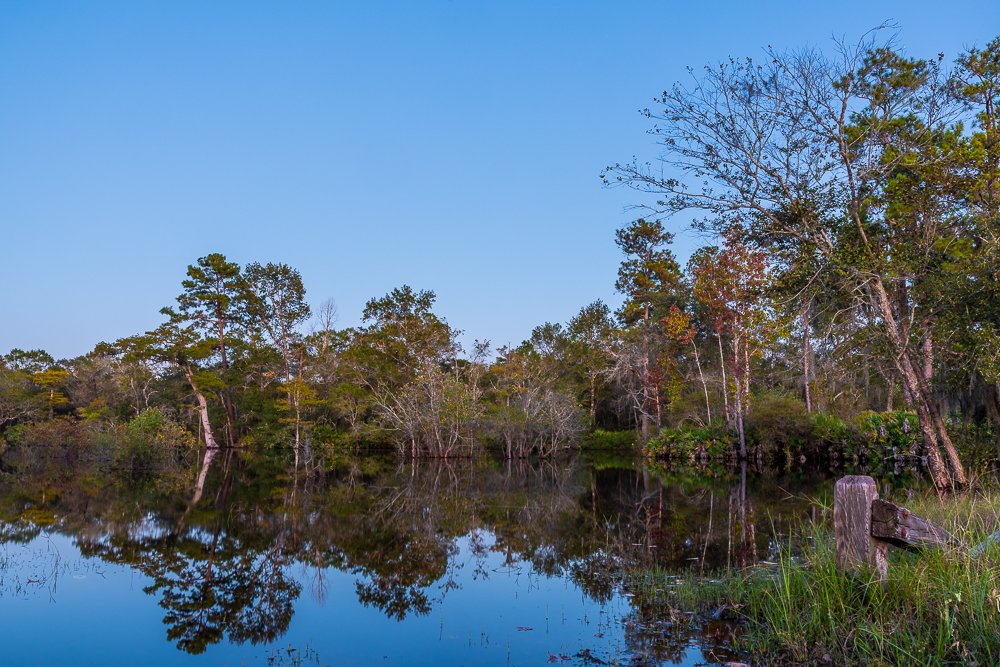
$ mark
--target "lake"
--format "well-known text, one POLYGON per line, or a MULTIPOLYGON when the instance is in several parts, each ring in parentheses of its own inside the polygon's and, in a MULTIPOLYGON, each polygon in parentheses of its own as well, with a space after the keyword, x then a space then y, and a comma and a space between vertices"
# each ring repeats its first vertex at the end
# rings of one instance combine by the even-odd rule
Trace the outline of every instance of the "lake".
POLYGON ((582 455, 552 462, 478 460, 402 462, 392 457, 346 458, 326 476, 292 477, 272 463, 222 451, 207 465, 139 479, 123 479, 111 472, 69 465, 5 477, 0 488, 0 621, 5 629, 4 664, 197 665, 599 665, 720 664, 740 658, 729 649, 733 627, 664 618, 636 603, 622 584, 622 572, 651 567, 709 576, 719 568, 768 562, 816 512, 810 498, 830 498, 834 476, 819 474, 794 475, 721 468, 671 470, 651 468, 633 457, 582 455))

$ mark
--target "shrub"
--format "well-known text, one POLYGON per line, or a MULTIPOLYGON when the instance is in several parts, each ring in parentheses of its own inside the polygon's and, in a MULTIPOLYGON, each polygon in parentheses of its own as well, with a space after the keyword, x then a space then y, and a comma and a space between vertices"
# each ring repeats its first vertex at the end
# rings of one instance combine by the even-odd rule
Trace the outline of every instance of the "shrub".
POLYGON ((176 462, 183 453, 194 448, 197 443, 190 432, 180 424, 170 418, 159 408, 153 407, 145 410, 127 422, 121 430, 119 446, 115 456, 115 463, 132 471, 145 471, 158 469, 176 462))
POLYGON ((772 455, 781 450, 801 449, 806 443, 811 431, 811 420, 804 403, 799 399, 781 394, 767 393, 754 397, 747 423, 748 437, 763 453, 772 455))
POLYGON ((616 431, 608 431, 600 429, 596 429, 584 438, 580 448, 587 449, 622 450, 634 448, 636 442, 636 433, 634 430, 616 431))
POLYGON ((715 459, 723 457, 734 448, 734 435, 724 427, 712 427, 665 429, 645 444, 644 451, 647 456, 682 460, 692 462, 705 459, 715 459))
POLYGON ((44 422, 17 425, 7 430, 5 434, 9 449, 6 453, 6 461, 16 469, 37 469, 53 463, 63 465, 73 465, 102 458, 94 431, 74 419, 66 417, 58 417, 44 422))
POLYGON ((869 457, 880 459, 891 456, 916 456, 921 442, 921 435, 916 413, 904 411, 880 412, 867 411, 858 415, 858 428, 861 438, 858 454, 863 457, 869 457))
POLYGON ((849 445, 853 437, 853 433, 845 421, 831 414, 820 412, 814 412, 810 418, 810 439, 815 442, 824 445, 828 448, 843 448, 849 445))
POLYGON ((147 408, 127 423, 125 427, 125 435, 130 440, 142 441, 154 438, 164 425, 166 418, 160 408, 147 408))

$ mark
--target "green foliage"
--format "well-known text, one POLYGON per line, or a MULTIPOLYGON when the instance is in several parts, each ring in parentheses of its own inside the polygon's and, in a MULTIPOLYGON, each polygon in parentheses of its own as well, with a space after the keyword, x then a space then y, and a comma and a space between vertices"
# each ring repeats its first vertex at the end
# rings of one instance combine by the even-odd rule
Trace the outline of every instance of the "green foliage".
POLYGON ((983 474, 995 468, 1000 450, 998 443, 997 428, 993 423, 986 421, 970 421, 949 422, 949 431, 958 449, 971 471, 983 474))
POLYGON ((916 413, 905 411, 879 412, 868 411, 858 415, 857 424, 861 437, 860 454, 872 453, 872 449, 881 454, 895 454, 915 456, 921 441, 921 434, 916 413))
POLYGON ((5 463, 16 470, 37 470, 53 463, 68 466, 102 461, 106 459, 102 441, 94 430, 70 417, 56 417, 56 418, 38 422, 20 424, 10 429, 4 434, 9 447, 5 454, 5 463))
POLYGON ((690 462, 719 459, 731 453, 735 445, 734 434, 723 427, 702 427, 698 428, 665 429, 645 444, 644 451, 647 457, 656 457, 690 462))
POLYGON ((581 449, 620 450, 626 450, 634 448, 637 440, 637 435, 634 430, 620 431, 609 431, 600 429, 596 429, 585 437, 581 443, 581 449))
POLYGON ((149 440, 156 436, 156 435, 164 425, 166 419, 161 409, 157 408, 148 408, 128 422, 125 427, 125 436, 131 440, 149 440))
POLYGON ((14 348, 6 355, 0 357, 0 361, 7 367, 12 370, 21 372, 29 375, 42 372, 50 368, 55 365, 55 361, 53 357, 42 349, 28 350, 23 350, 18 348, 14 348))
POLYGON ((119 441, 114 445, 115 464, 132 472, 150 472, 174 465, 196 446, 195 438, 187 429, 167 416, 160 408, 153 407, 145 410, 126 423, 120 430, 119 441))
POLYGON ((765 455, 773 455, 782 450, 800 449, 807 441, 810 434, 811 420, 804 403, 800 400, 783 394, 767 393, 753 397, 752 409, 747 422, 750 438, 765 455))
POLYGON ((640 218, 616 232, 616 243, 626 256, 619 269, 616 289, 627 297, 621 311, 621 318, 628 323, 633 323, 641 319, 658 318, 666 315, 670 305, 676 302, 680 290, 681 276, 679 267, 672 252, 667 248, 673 242, 673 234, 667 231, 659 220, 648 220, 640 218))
POLYGON ((810 439, 815 443, 821 444, 827 449, 843 449, 848 447, 854 438, 854 433, 845 421, 833 415, 823 412, 813 412, 810 417, 810 439))
POLYGON ((6 368, 0 363, 0 430, 31 420, 42 414, 45 409, 45 398, 39 392, 37 386, 27 372, 6 368))

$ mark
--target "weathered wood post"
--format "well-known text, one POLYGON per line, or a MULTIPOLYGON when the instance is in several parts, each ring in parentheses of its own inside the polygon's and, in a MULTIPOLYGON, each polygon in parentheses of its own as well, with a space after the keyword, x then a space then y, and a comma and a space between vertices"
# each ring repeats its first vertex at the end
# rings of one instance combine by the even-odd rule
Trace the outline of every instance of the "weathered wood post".
POLYGON ((836 548, 836 564, 839 569, 848 570, 856 570, 862 567, 869 567, 881 581, 886 579, 888 569, 887 554, 888 544, 872 537, 872 503, 879 497, 875 480, 868 476, 845 476, 836 482, 834 494, 834 525, 836 548))

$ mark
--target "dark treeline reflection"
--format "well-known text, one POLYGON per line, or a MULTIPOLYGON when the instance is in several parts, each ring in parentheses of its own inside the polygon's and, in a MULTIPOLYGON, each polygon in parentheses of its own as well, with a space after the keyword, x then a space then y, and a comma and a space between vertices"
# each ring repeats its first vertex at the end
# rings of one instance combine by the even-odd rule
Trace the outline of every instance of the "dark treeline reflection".
POLYGON ((82 465, 26 466, 7 476, 0 490, 2 541, 28 541, 44 531, 71 536, 83 555, 130 567, 150 578, 146 593, 156 597, 163 609, 168 638, 184 650, 197 654, 215 642, 272 642, 286 631, 304 588, 322 600, 331 568, 354 576, 358 601, 396 619, 429 612, 451 589, 469 578, 496 576, 497 565, 570 578, 590 597, 602 602, 612 598, 622 572, 634 565, 708 569, 746 564, 768 557, 793 523, 810 518, 806 494, 826 493, 829 485, 807 479, 763 480, 742 469, 703 474, 649 470, 631 459, 570 459, 544 462, 479 460, 406 462, 378 457, 346 460, 324 479, 286 476, 269 461, 245 457, 234 451, 219 451, 194 465, 146 479, 127 479, 82 465), (473 561, 456 559, 462 545, 473 561))

